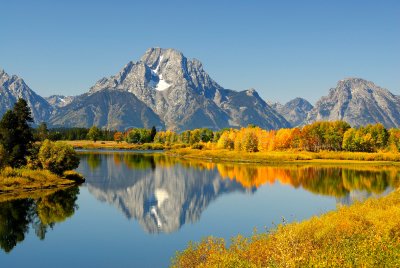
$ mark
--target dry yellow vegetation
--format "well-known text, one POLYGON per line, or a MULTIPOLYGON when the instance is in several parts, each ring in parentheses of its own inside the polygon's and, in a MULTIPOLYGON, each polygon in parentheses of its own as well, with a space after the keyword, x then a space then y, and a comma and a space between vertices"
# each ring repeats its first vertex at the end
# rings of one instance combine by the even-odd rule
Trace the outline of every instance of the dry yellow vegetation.
POLYGON ((400 160, 400 153, 386 152, 369 153, 363 152, 340 152, 330 151, 312 152, 291 150, 285 151, 257 152, 251 152, 233 151, 225 149, 201 150, 186 148, 176 149, 167 152, 169 155, 184 158, 193 158, 217 161, 232 162, 266 163, 289 162, 295 162, 330 163, 335 162, 343 164, 344 163, 351 163, 353 164, 359 162, 372 161, 376 164, 379 162, 392 162, 396 166, 400 160))
POLYGON ((77 183, 76 181, 82 181, 83 179, 79 174, 73 171, 67 171, 63 177, 56 175, 47 170, 33 170, 21 168, 22 169, 15 169, 7 167, 0 171, 0 200, 3 201, 19 197, 32 196, 36 192, 48 191, 50 192, 54 189, 59 189, 71 186, 77 183))
POLYGON ((232 239, 230 246, 226 245, 223 239, 209 237, 198 243, 191 243, 183 252, 178 252, 172 262, 171 267, 312 267, 400 267, 400 189, 381 199, 370 199, 363 203, 358 203, 348 207, 344 206, 319 217, 314 217, 301 223, 281 224, 266 233, 256 233, 250 237, 238 236, 232 239))
POLYGON ((114 149, 129 150, 162 150, 166 147, 162 144, 152 143, 138 144, 128 143, 125 141, 118 142, 114 141, 97 141, 97 142, 86 140, 75 140, 73 141, 63 141, 66 143, 72 146, 76 149, 111 149, 116 150, 114 149))

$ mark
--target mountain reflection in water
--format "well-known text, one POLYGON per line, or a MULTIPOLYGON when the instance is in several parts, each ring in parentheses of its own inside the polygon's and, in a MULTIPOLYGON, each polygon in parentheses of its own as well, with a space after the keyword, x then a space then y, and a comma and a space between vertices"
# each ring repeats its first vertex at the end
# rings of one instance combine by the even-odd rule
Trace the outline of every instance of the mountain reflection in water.
POLYGON ((150 233, 162 232, 167 233, 174 232, 187 222, 193 223, 199 220, 202 212, 208 207, 210 203, 223 193, 241 192, 252 194, 262 185, 279 183, 289 185, 296 188, 300 187, 312 193, 335 197, 339 203, 349 204, 357 200, 362 200, 370 196, 379 196, 400 185, 399 174, 399 169, 395 167, 327 167, 307 165, 269 166, 242 164, 219 164, 194 160, 181 160, 160 154, 110 153, 102 154, 91 153, 83 154, 79 171, 83 173, 87 179, 86 184, 90 192, 99 200, 112 204, 123 212, 130 219, 136 219, 145 230, 150 233))

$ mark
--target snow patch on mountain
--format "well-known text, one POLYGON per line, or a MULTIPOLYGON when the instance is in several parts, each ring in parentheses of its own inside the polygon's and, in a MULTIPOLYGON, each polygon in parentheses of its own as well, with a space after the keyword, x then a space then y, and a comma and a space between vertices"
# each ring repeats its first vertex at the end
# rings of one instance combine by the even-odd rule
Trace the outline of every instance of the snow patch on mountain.
POLYGON ((156 90, 161 91, 168 89, 171 85, 172 84, 170 84, 164 80, 161 74, 159 76, 159 80, 155 88, 156 90))

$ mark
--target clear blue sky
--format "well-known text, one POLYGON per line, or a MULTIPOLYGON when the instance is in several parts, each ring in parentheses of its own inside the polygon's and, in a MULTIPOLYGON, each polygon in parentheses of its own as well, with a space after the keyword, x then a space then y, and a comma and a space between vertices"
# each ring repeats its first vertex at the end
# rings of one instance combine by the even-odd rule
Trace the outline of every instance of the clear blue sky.
POLYGON ((150 47, 176 48, 184 53, 187 57, 201 60, 206 71, 223 87, 239 90, 255 87, 265 99, 284 102, 298 96, 304 97, 314 103, 341 79, 347 77, 362 77, 390 90, 396 94, 400 94, 400 1, 394 0, 377 1, 359 0, 327 1, 175 1, 73 1, 13 0, 1 2, 0 66, 8 73, 20 75, 38 93, 44 96, 54 94, 75 95, 83 93, 101 77, 115 74, 130 60, 136 61, 150 47))

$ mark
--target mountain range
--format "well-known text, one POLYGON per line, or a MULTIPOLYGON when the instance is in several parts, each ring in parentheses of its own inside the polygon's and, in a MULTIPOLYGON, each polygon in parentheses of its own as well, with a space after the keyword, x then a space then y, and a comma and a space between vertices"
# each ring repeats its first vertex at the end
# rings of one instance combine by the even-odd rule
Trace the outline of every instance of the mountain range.
POLYGON ((11 76, 0 69, 0 115, 12 107, 18 98, 25 98, 31 108, 35 123, 46 122, 52 127, 88 127, 95 125, 104 128, 122 130, 135 127, 147 127, 155 126, 161 129, 182 130, 205 127, 215 130, 230 127, 235 128, 252 124, 268 129, 275 129, 299 126, 321 120, 345 120, 353 126, 357 126, 373 123, 381 123, 388 128, 400 126, 400 97, 366 80, 358 78, 349 78, 339 81, 336 87, 329 90, 329 94, 318 100, 314 107, 306 99, 296 98, 285 104, 275 103, 268 103, 261 98, 255 89, 239 91, 223 88, 208 75, 199 59, 187 59, 182 53, 174 49, 149 48, 138 62, 129 62, 116 74, 107 78, 102 78, 85 93, 78 96, 67 96, 55 95, 45 98, 38 95, 18 76, 11 76))

